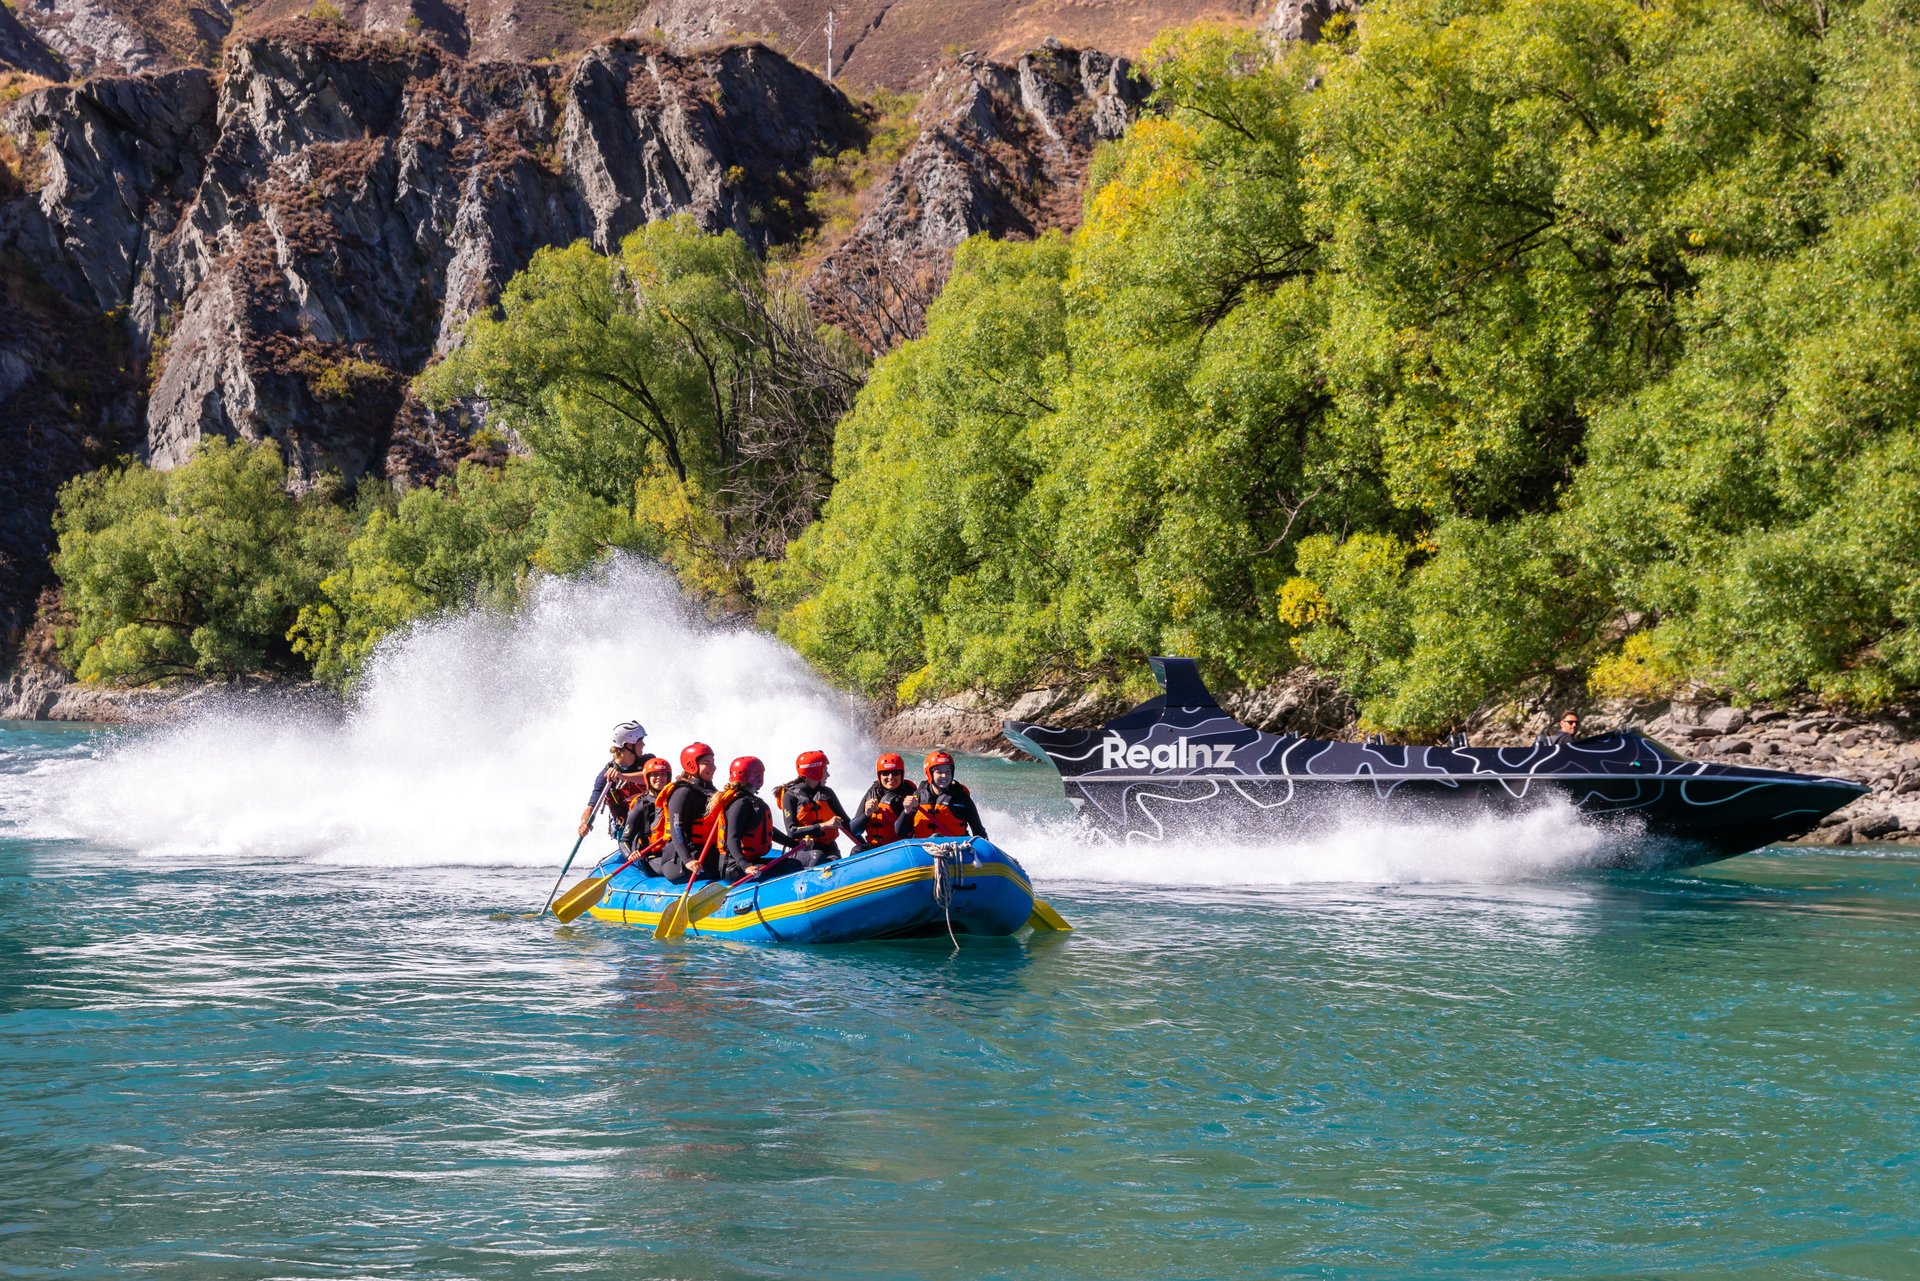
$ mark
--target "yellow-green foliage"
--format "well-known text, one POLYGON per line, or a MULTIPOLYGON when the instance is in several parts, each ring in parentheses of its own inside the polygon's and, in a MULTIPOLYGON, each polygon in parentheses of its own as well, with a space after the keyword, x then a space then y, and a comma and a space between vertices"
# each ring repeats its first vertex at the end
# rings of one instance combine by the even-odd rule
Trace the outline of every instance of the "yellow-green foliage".
POLYGON ((1594 664, 1589 677, 1589 690, 1594 697, 1605 699, 1627 699, 1636 702, 1649 702, 1673 695, 1684 681, 1685 666, 1663 648, 1659 634, 1652 632, 1636 632, 1625 637, 1618 649, 1599 658, 1594 664))
POLYGON ((60 541, 54 562, 73 622, 61 638, 62 654, 83 680, 140 684, 180 676, 230 676, 259 671, 298 671, 285 634, 303 603, 312 599, 327 568, 341 558, 347 535, 347 516, 323 491, 298 501, 285 490, 285 470, 274 444, 247 445, 208 438, 185 465, 164 473, 131 462, 77 478, 62 488, 54 524, 60 541))
POLYGON ((374 503, 361 527, 290 629, 295 652, 312 664, 315 677, 339 688, 350 684, 383 641, 415 621, 445 609, 476 604, 510 605, 535 571, 568 573, 588 566, 610 549, 653 550, 623 508, 561 489, 530 459, 510 459, 504 467, 492 468, 469 463, 436 485, 415 489, 391 503, 374 503))
POLYGON ((851 230, 859 216, 861 199, 875 183, 885 177, 918 137, 921 130, 913 115, 918 96, 880 89, 867 101, 868 139, 865 147, 845 150, 833 157, 818 157, 811 163, 807 207, 816 235, 827 242, 851 230))
POLYGON ((1253 37, 1204 27, 1171 34, 1144 55, 1163 110, 1096 157, 1083 224, 1068 243, 965 248, 924 337, 880 363, 841 435, 834 500, 776 577, 784 633, 824 668, 866 689, 921 692, 1126 666, 1153 652, 1195 653, 1221 674, 1258 681, 1303 656, 1344 681, 1377 725, 1437 731, 1517 682, 1546 678, 1618 693, 1698 679, 1765 696, 1803 687, 1868 705, 1920 685, 1920 141, 1920 4, 1866 0, 1814 11, 1747 0, 1647 6, 1625 0, 1374 0, 1364 21, 1315 46, 1270 55, 1253 37), (1626 619, 1658 619, 1654 640, 1615 644, 1626 619))

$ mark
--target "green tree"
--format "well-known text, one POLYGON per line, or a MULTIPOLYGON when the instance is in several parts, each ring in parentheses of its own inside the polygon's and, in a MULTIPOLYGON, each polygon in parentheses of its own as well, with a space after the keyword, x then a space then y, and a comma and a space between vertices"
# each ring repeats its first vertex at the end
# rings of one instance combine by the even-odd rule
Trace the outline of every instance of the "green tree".
POLYGON ((865 371, 858 349, 837 331, 813 324, 799 295, 768 278, 765 266, 735 234, 706 235, 685 215, 641 227, 608 256, 583 243, 543 250, 506 286, 498 310, 473 318, 458 349, 420 377, 418 387, 430 404, 477 396, 501 424, 518 432, 560 488, 620 506, 633 505, 637 486, 653 491, 641 503, 643 518, 656 522, 687 573, 738 588, 748 561, 778 554, 817 511, 831 485, 832 425, 850 404, 865 371))
POLYGON ((568 573, 587 567, 611 549, 658 551, 657 543, 636 527, 626 509, 583 494, 563 492, 533 460, 514 458, 497 468, 464 462, 455 475, 375 507, 339 558, 339 566, 318 585, 317 599, 301 608, 291 632, 295 652, 312 663, 315 677, 339 688, 349 687, 382 641, 417 620, 447 609, 475 605, 511 606, 535 572, 568 573))
POLYGON ((286 491, 286 472, 276 445, 233 443, 210 437, 185 465, 163 473, 132 462, 76 478, 62 488, 55 520, 59 548, 53 561, 73 623, 60 640, 64 658, 84 680, 139 684, 188 675, 226 677, 259 672, 300 672, 286 635, 300 608, 316 597, 321 579, 345 549, 348 520, 325 489, 297 500, 286 491))
POLYGON ((1759 694, 1804 687, 1868 703, 1914 688, 1915 541, 1906 515, 1916 454, 1915 191, 1920 189, 1920 74, 1912 0, 1801 9, 1735 0, 1648 7, 1622 0, 1375 0, 1359 27, 1335 22, 1323 44, 1270 57, 1250 37, 1201 27, 1164 38, 1146 56, 1161 110, 1095 157, 1084 224, 1063 247, 966 250, 922 340, 884 359, 843 430, 840 491, 776 577, 784 633, 825 668, 867 688, 900 693, 1133 671, 1154 650, 1195 654, 1226 679, 1264 680, 1300 656, 1342 677, 1377 726, 1430 733, 1517 689, 1563 691, 1593 670, 1639 690, 1693 678, 1759 694), (1023 298, 999 288, 1045 261, 1023 298), (1043 341, 1019 328, 1028 312, 1050 316, 1043 341), (974 332, 1016 334, 1018 351, 974 332), (911 574, 882 572, 907 550, 911 574))

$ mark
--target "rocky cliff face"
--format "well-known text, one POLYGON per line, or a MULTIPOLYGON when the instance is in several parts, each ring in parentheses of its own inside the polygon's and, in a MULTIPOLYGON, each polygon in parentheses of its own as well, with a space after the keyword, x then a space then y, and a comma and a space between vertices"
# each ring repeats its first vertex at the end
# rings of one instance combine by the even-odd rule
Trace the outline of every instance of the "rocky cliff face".
POLYGON ((1097 142, 1120 137, 1140 109, 1147 90, 1124 58, 1049 42, 1008 66, 969 53, 939 70, 917 110, 921 135, 872 197, 870 206, 848 239, 831 250, 814 274, 810 291, 824 313, 879 351, 920 333, 925 311, 948 275, 954 247, 973 234, 1023 238, 1077 223, 1088 163, 1097 142))
MULTIPOLYGON (((386 36, 415 35, 459 57, 482 61, 520 60, 580 52, 610 37, 660 38, 690 50, 750 38, 764 38, 809 67, 826 68, 828 9, 835 13, 834 65, 837 81, 854 88, 923 88, 955 48, 967 48, 1005 62, 1049 36, 1132 55, 1166 27, 1201 21, 1252 23, 1272 0, 1049 0, 1013 5, 1001 0, 329 0, 329 9, 351 30, 386 36)), ((53 78, 215 66, 228 35, 247 37, 267 27, 316 12, 315 0, 10 0, 0 7, 0 69, 11 67, 53 78)))
POLYGON ((794 229, 766 211, 799 189, 812 159, 858 143, 860 123, 850 103, 832 87, 762 47, 742 44, 691 57, 636 43, 604 46, 571 65, 467 63, 423 41, 382 41, 318 24, 302 23, 234 45, 219 80, 199 69, 35 90, 0 118, 18 146, 35 152, 39 190, 0 208, 0 251, 36 265, 49 285, 92 312, 124 316, 130 342, 156 373, 145 409, 144 450, 157 466, 178 463, 205 433, 280 441, 303 476, 328 468, 353 477, 420 443, 404 438, 421 416, 403 406, 405 380, 454 340, 459 325, 541 246, 588 237, 604 248, 644 221, 686 211, 711 231, 729 227, 759 246, 794 229))
MULTIPOLYGON (((205 434, 277 440, 303 480, 326 470, 419 477, 446 469, 465 449, 460 435, 407 398, 408 379, 457 340, 460 325, 542 246, 587 238, 604 249, 645 221, 685 212, 709 230, 732 229, 761 249, 803 234, 813 162, 864 146, 868 120, 836 87, 758 43, 684 54, 638 40, 606 43, 569 64, 467 61, 424 39, 372 37, 339 23, 299 21, 231 41, 219 73, 192 68, 36 88, 1 112, 0 229, 0 286, 41 298, 40 313, 11 312, 0 328, 0 419, 25 451, 0 463, 0 484, 21 496, 6 526, 1 638, 14 635, 44 574, 53 487, 101 458, 128 449, 163 467, 182 461, 205 434)), ((1073 221, 1091 146, 1122 131, 1142 97, 1123 60, 1049 45, 1009 66, 968 55, 944 70, 922 107, 922 136, 879 187, 848 240, 825 251, 812 290, 821 307, 881 348, 913 332, 957 242, 976 230, 1019 237, 1073 221)))

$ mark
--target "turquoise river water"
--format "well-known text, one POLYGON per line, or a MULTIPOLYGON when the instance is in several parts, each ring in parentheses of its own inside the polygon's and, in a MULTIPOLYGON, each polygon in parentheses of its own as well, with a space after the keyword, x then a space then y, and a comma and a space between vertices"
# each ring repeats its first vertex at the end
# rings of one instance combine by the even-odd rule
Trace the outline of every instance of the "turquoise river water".
MULTIPOLYGON (((0 726, 0 992, 0 1275, 12 1277, 500 1277, 889 1278, 1912 1276, 1919 1273, 1920 858, 1894 849, 1768 851, 1683 875, 1535 872, 1496 879, 1205 885, 1063 879, 1042 888, 1079 929, 1069 937, 779 951, 693 940, 676 947, 602 925, 492 920, 493 912, 539 905, 556 868, 527 866, 266 864, 236 854, 142 853, 96 839, 36 834, 35 799, 117 748, 90 731, 0 726)), ((1045 771, 975 763, 976 787, 1045 810, 1045 771)))
POLYGON ((542 584, 520 614, 442 619, 383 649, 351 710, 215 705, 170 728, 137 732, 0 724, 0 1278, 508 1278, 875 1279, 1920 1277, 1920 855, 1900 848, 1772 849, 1684 874, 1594 872, 1598 837, 1561 812, 1466 825, 1341 819, 1283 846, 1113 851, 1082 838, 1045 767, 964 762, 999 841, 1078 928, 1068 936, 783 950, 497 916, 540 906, 563 858, 609 724, 638 714, 667 754, 694 738, 783 767, 801 749, 825 747, 844 795, 858 795, 873 753, 854 710, 773 640, 690 616, 655 570, 623 562, 594 578, 542 584))

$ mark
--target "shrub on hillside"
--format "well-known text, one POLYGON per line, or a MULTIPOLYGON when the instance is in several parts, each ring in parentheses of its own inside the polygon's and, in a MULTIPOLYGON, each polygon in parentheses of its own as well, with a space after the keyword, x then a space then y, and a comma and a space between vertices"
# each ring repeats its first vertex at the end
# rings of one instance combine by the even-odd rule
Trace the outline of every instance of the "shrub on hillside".
POLYGON ((165 473, 131 462, 76 478, 61 489, 55 523, 59 547, 53 562, 72 621, 61 637, 62 655, 80 678, 91 681, 142 684, 184 676, 227 677, 260 672, 296 673, 303 670, 286 637, 301 607, 315 598, 322 578, 345 551, 347 516, 324 491, 297 499, 286 491, 286 471, 276 445, 207 439, 186 464, 165 473))

